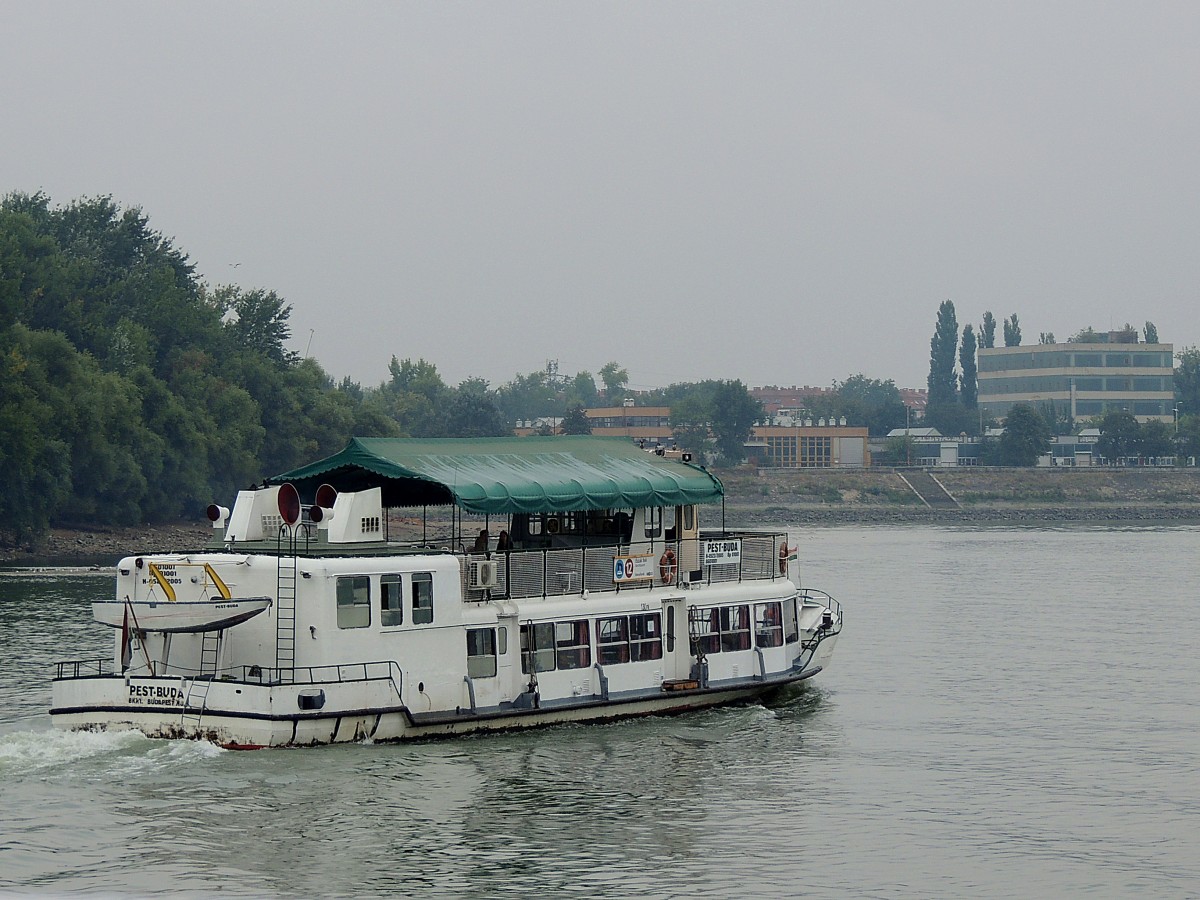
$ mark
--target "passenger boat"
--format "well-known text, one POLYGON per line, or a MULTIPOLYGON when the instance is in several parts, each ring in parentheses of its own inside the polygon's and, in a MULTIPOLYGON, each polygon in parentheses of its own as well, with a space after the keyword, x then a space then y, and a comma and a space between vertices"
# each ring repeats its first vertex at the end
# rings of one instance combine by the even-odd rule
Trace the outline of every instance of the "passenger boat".
POLYGON ((787 534, 700 528, 699 509, 723 501, 721 481, 688 459, 647 452, 620 438, 564 436, 474 439, 355 439, 338 454, 240 492, 232 509, 209 507, 214 536, 205 549, 124 558, 117 566, 115 600, 95 604, 94 617, 115 630, 109 657, 59 663, 53 680, 51 717, 57 726, 72 729, 137 729, 152 737, 205 739, 236 748, 400 740, 675 712, 752 699, 814 676, 827 665, 844 621, 840 604, 822 591, 800 587, 787 534))

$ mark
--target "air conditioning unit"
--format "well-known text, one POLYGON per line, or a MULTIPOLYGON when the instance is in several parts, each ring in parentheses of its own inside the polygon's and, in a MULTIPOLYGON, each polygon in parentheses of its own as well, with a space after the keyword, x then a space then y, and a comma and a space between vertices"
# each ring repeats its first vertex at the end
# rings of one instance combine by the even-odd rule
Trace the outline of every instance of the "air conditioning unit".
POLYGON ((468 578, 468 588, 476 590, 491 589, 496 587, 498 583, 498 560, 472 560, 469 565, 468 578))

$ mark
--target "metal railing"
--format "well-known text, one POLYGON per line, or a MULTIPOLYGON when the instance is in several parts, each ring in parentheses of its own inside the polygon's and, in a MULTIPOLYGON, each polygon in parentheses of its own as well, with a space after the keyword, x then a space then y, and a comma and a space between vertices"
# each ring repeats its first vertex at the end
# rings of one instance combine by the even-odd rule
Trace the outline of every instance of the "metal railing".
MULTIPOLYGON (((165 677, 183 679, 199 679, 271 686, 281 684, 315 685, 389 680, 398 699, 402 697, 403 672, 395 660, 384 660, 277 669, 265 666, 245 665, 219 670, 215 675, 181 667, 169 666, 153 675, 146 674, 135 677, 165 677), (284 682, 283 675, 290 676, 291 680, 284 682)), ((74 660, 55 663, 55 680, 64 680, 117 675, 111 659, 74 660)))
POLYGON ((84 660, 62 661, 55 663, 55 680, 60 680, 110 676, 115 674, 112 658, 97 658, 84 660))

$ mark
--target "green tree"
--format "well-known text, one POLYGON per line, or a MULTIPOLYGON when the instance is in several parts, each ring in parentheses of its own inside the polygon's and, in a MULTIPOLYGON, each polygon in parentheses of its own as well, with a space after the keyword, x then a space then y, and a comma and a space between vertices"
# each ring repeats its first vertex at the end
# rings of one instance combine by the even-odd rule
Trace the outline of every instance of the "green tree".
POLYGON ((928 406, 935 407, 956 403, 955 353, 958 341, 958 330, 954 306, 951 300, 945 300, 939 307, 935 332, 931 339, 930 366, 927 383, 928 389, 928 406))
POLYGON ((502 414, 510 425, 520 420, 530 420, 542 417, 560 416, 565 410, 557 396, 555 386, 549 383, 546 371, 537 371, 527 375, 519 374, 497 391, 497 402, 502 414))
POLYGON ((580 435, 591 434, 592 430, 591 423, 582 405, 576 405, 569 408, 562 422, 562 433, 569 435, 580 435))
POLYGON ((845 417, 849 425, 866 426, 872 435, 885 435, 891 430, 904 424, 906 420, 906 411, 898 389, 892 380, 872 379, 858 373, 841 382, 833 382, 834 394, 826 404, 827 408, 821 410, 819 403, 814 403, 813 415, 836 418, 845 417))
POLYGON ((1039 335, 1039 345, 1051 345, 1056 342, 1053 332, 1041 332, 1039 335))
POLYGON ((740 463, 745 457, 744 446, 756 421, 762 416, 762 404, 753 398, 740 380, 717 382, 713 390, 710 415, 710 423, 717 451, 727 464, 740 463))
POLYGON ((1195 459, 1200 458, 1200 415, 1188 414, 1180 418, 1178 424, 1178 453, 1185 458, 1189 457, 1195 459))
POLYGON ((597 403, 598 393, 594 379, 591 373, 586 371, 581 371, 575 375, 566 387, 564 399, 568 409, 573 406, 578 406, 586 409, 594 407, 597 403))
POLYGON ((1181 415, 1200 415, 1200 347, 1185 347, 1177 352, 1179 364, 1174 371, 1174 387, 1181 415))
POLYGON ((1096 332, 1090 325, 1078 332, 1069 339, 1069 343, 1082 343, 1086 344, 1101 343, 1107 343, 1108 338, 1107 334, 1103 334, 1096 332))
POLYGON ((707 397, 702 396, 699 392, 691 392, 670 402, 670 421, 673 437, 678 446, 695 454, 701 460, 711 445, 709 422, 710 416, 710 406, 707 397))
POLYGON ((1096 445, 1096 452, 1111 463, 1139 455, 1141 446, 1141 427, 1132 413, 1121 410, 1112 410, 1105 414, 1099 425, 1101 435, 1096 445))
POLYGON ((614 361, 610 361, 600 368, 599 374, 604 386, 606 400, 610 405, 614 405, 622 399, 628 382, 628 375, 627 370, 614 361))
POLYGON ((273 291, 258 289, 246 291, 234 286, 224 286, 214 291, 211 302, 227 316, 225 327, 236 345, 271 359, 281 364, 295 361, 295 354, 288 351, 284 345, 291 336, 290 323, 291 307, 273 291))
POLYGON ((386 410, 397 422, 403 433, 416 437, 442 437, 446 434, 445 409, 448 389, 434 364, 423 359, 398 361, 394 355, 389 364, 390 381, 381 386, 380 392, 386 410))
POLYGON ((999 442, 999 457, 1003 466, 1031 466, 1035 464, 1038 457, 1050 452, 1050 428, 1040 414, 1031 405, 1020 403, 1011 406, 1006 417, 1004 430, 999 442))
POLYGON ((1150 344, 1155 344, 1160 343, 1156 326, 1151 321, 1146 321, 1144 327, 1144 335, 1145 343, 1150 344))
POLYGON ((995 339, 996 321, 993 315, 990 311, 986 311, 983 315, 982 323, 980 331, 979 348, 984 349, 992 349, 995 345, 995 339))
POLYGON ((1138 449, 1138 455, 1145 458, 1156 458, 1171 457, 1176 454, 1173 426, 1158 420, 1151 420, 1142 425, 1140 431, 1138 449))
POLYGON ((960 375, 959 380, 961 405, 968 410, 973 410, 977 408, 978 387, 977 382, 976 341, 972 325, 967 323, 963 329, 959 353, 960 375))
POLYGON ((472 379, 462 383, 450 396, 445 415, 447 437, 474 437, 499 436, 511 434, 499 409, 487 390, 487 383, 479 379, 472 379))
POLYGON ((1014 312, 1009 319, 1004 320, 1003 327, 1005 347, 1021 346, 1021 332, 1017 315, 1014 312))

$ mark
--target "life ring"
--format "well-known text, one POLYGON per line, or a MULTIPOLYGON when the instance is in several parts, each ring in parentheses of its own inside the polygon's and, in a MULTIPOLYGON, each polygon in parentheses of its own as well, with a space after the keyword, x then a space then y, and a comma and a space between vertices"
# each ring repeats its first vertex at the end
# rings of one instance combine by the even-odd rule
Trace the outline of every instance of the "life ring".
POLYGON ((788 545, 785 541, 780 547, 779 556, 779 575, 786 575, 787 571, 789 556, 789 549, 788 545))
POLYGON ((663 584, 668 584, 674 582, 677 571, 677 567, 676 556, 673 550, 668 548, 660 558, 660 576, 663 584))

